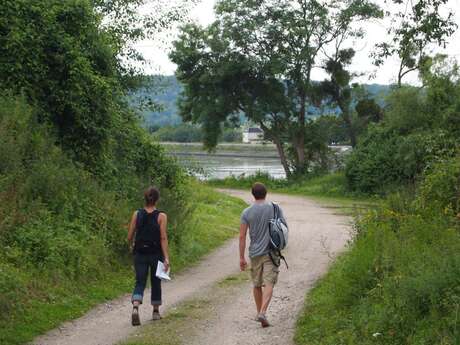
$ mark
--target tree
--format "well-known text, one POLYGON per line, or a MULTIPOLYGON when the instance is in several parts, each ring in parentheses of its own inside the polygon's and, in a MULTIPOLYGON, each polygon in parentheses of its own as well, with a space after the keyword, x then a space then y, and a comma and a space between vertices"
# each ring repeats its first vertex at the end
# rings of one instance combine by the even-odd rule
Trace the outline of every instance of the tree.
POLYGON ((138 61, 143 58, 130 49, 130 45, 152 33, 157 26, 159 30, 175 20, 177 16, 161 13, 154 18, 137 18, 139 7, 145 4, 146 0, 71 0, 67 1, 53 0, 5 0, 0 3, 0 90, 10 90, 15 94, 24 94, 29 102, 37 108, 39 121, 51 126, 59 144, 72 156, 92 171, 108 173, 106 164, 110 159, 117 144, 115 132, 126 130, 126 123, 137 121, 128 106, 125 97, 128 91, 138 84, 134 65, 129 66, 129 61, 138 61))
POLYGON ((418 0, 414 2, 410 0, 393 0, 389 3, 399 6, 400 10, 391 18, 391 24, 387 31, 388 35, 392 38, 390 41, 380 43, 376 45, 376 49, 372 54, 376 66, 381 66, 388 57, 393 56, 397 56, 400 62, 397 77, 397 84, 399 88, 402 83, 402 79, 410 72, 420 69, 424 62, 428 57, 430 45, 446 46, 446 41, 454 32, 457 26, 454 20, 454 12, 444 7, 449 0, 418 0), (446 14, 442 13, 441 9, 447 9, 446 14))
POLYGON ((330 79, 326 80, 321 83, 322 91, 330 98, 330 102, 338 106, 340 110, 340 115, 344 122, 352 145, 354 148, 356 146, 357 138, 356 130, 352 118, 352 111, 351 107, 352 99, 352 86, 349 84, 352 78, 352 74, 345 67, 351 63, 356 51, 350 48, 349 49, 337 50, 333 57, 329 58, 325 65, 326 72, 330 75, 330 79))
POLYGON ((266 138, 276 144, 286 175, 305 173, 309 168, 305 150, 306 123, 309 112, 313 107, 320 107, 322 103, 321 94, 316 83, 312 79, 312 73, 327 46, 336 39, 354 31, 358 22, 380 15, 380 11, 375 5, 363 0, 347 0, 323 2, 300 0, 295 1, 223 0, 216 4, 217 21, 205 28, 191 24, 183 27, 181 36, 175 43, 171 58, 178 66, 177 77, 184 85, 184 90, 179 106, 184 120, 202 123, 205 132, 204 143, 208 148, 216 145, 222 122, 236 122, 242 112, 264 130, 266 138), (291 160, 286 154, 287 148, 294 153, 291 160))

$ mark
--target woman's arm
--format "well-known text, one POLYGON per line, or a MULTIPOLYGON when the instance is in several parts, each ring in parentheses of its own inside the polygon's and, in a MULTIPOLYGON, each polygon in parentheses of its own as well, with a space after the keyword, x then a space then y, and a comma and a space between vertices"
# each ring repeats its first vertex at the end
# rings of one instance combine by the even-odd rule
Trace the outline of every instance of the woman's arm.
POLYGON ((128 235, 127 240, 128 238, 128 244, 130 249, 132 249, 133 245, 133 242, 136 229, 137 211, 135 211, 132 216, 131 221, 129 226, 128 235))
POLYGON ((164 258, 164 262, 165 270, 168 271, 170 263, 169 262, 168 242, 167 231, 167 215, 164 213, 160 213, 158 220, 160 226, 161 246, 164 258))

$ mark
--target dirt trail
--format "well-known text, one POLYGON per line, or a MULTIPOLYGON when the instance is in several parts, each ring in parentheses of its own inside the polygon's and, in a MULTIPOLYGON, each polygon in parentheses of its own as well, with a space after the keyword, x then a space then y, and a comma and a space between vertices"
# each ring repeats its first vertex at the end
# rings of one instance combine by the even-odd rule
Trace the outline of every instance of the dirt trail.
MULTIPOLYGON (((343 249, 349 236, 349 218, 334 214, 331 209, 323 208, 311 201, 300 197, 272 194, 269 199, 279 202, 290 225, 290 242, 286 255, 289 265, 289 270, 282 268, 268 316, 274 326, 263 330, 259 324, 251 320, 255 314, 249 283, 241 285, 231 301, 218 306, 217 316, 206 322, 209 327, 202 328, 189 342, 190 344, 211 345, 248 345, 263 344, 268 345, 291 344, 297 315, 302 307, 306 292, 312 285, 326 270, 330 257, 343 249)), ((97 307, 81 318, 67 323, 43 336, 36 339, 32 344, 39 345, 112 345, 126 338, 136 330, 130 324, 131 296, 127 295, 119 299, 97 307)), ((165 312, 174 305, 193 296, 205 288, 229 276, 238 272, 238 248, 236 240, 232 240, 224 246, 202 260, 200 264, 183 272, 171 283, 165 284, 164 292, 165 312)), ((225 191, 250 203, 251 197, 248 192, 238 191, 225 191)), ((141 320, 149 320, 150 308, 141 308, 141 320)), ((145 291, 147 300, 149 291, 145 291)))

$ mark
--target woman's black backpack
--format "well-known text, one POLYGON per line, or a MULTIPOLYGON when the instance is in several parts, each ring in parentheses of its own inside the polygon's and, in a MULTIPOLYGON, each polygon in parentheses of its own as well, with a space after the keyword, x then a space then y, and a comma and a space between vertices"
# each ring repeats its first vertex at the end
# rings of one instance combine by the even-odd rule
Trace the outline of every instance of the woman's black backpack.
POLYGON ((161 240, 160 227, 158 221, 158 217, 161 212, 157 210, 152 211, 154 212, 148 213, 144 208, 138 210, 136 220, 136 228, 135 239, 134 252, 142 254, 152 254, 161 255, 161 240))

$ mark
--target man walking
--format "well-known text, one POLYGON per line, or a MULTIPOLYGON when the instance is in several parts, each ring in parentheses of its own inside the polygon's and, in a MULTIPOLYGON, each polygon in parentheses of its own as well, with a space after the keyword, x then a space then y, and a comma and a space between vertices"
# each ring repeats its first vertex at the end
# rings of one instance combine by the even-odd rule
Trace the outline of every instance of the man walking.
MULTIPOLYGON (((279 270, 279 258, 271 258, 269 244, 270 239, 269 230, 269 223, 270 219, 274 218, 274 205, 270 202, 266 201, 267 189, 262 183, 255 183, 252 187, 251 191, 255 201, 252 205, 244 210, 241 216, 240 235, 239 239, 240 267, 243 272, 247 268, 247 263, 245 257, 246 239, 248 228, 250 238, 249 253, 251 268, 251 276, 253 284, 253 290, 254 298, 257 310, 257 321, 261 322, 262 327, 267 327, 270 325, 266 317, 266 313, 273 294, 273 288, 277 282, 279 270), (277 265, 273 262, 277 260, 277 265)), ((279 216, 285 223, 285 219, 281 209, 279 209, 279 216)))

